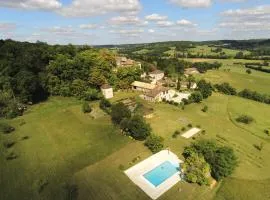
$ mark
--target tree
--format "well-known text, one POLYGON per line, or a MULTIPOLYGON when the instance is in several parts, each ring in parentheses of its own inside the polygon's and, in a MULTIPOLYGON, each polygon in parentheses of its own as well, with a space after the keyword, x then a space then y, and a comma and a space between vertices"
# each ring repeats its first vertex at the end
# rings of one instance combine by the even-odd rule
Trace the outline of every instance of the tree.
POLYGON ((129 109, 121 102, 119 103, 118 103, 112 106, 111 116, 113 123, 118 124, 120 124, 122 120, 126 118, 129 119, 131 117, 131 113, 129 109))
POLYGON ((101 98, 99 106, 102 110, 105 110, 111 107, 112 106, 109 100, 105 99, 106 98, 101 98))
POLYGON ((227 177, 231 175, 237 165, 237 158, 234 153, 232 149, 228 147, 219 147, 215 152, 213 157, 207 161, 211 166, 211 173, 214 178, 219 181, 220 180, 225 177, 227 177))
POLYGON ((241 123, 248 124, 252 123, 254 120, 251 116, 246 115, 242 115, 238 117, 237 116, 236 121, 241 123))
POLYGON ((201 93, 204 99, 205 99, 212 95, 212 92, 213 88, 210 82, 206 82, 205 80, 200 80, 197 85, 198 87, 198 89, 201 93))
POLYGON ((82 105, 82 109, 83 113, 89 113, 93 110, 92 109, 87 101, 84 101, 82 105))
POLYGON ((187 79, 188 83, 188 86, 187 84, 188 89, 190 89, 193 82, 194 84, 195 80, 195 77, 191 75, 190 76, 189 75, 187 79))
POLYGON ((247 69, 246 72, 247 74, 251 74, 253 72, 249 69, 247 69))
POLYGON ((164 138, 161 137, 153 134, 152 134, 146 139, 145 146, 146 146, 154 153, 156 153, 162 150, 164 146, 163 144, 164 138))
POLYGON ((177 90, 180 90, 181 88, 181 79, 180 75, 178 75, 177 86, 177 90))
POLYGON ((200 185, 209 185, 210 181, 209 179, 210 175, 210 168, 209 164, 205 161, 204 157, 196 153, 192 153, 191 155, 187 157, 185 161, 182 165, 182 167, 184 171, 186 181, 190 182, 191 183, 197 183, 200 185))
POLYGON ((203 97, 201 93, 202 92, 197 91, 193 92, 189 97, 189 100, 192 102, 196 103, 200 103, 203 99, 203 97))
POLYGON ((226 83, 219 84, 215 84, 214 87, 220 92, 227 95, 235 95, 237 94, 236 89, 231 86, 230 84, 225 82, 226 83))
POLYGON ((234 150, 229 147, 225 147, 219 146, 214 141, 210 140, 201 140, 199 141, 191 144, 191 146, 185 148, 184 153, 183 152, 184 157, 187 157, 195 153, 196 153, 203 156, 206 162, 210 165, 211 169, 211 175, 217 180, 219 180, 232 174, 237 165, 237 158, 233 151, 234 150))
POLYGON ((134 115, 136 116, 132 116, 128 123, 128 129, 129 133, 134 139, 139 140, 144 140, 150 135, 152 130, 151 129, 150 125, 146 123, 143 117, 139 115, 134 115))

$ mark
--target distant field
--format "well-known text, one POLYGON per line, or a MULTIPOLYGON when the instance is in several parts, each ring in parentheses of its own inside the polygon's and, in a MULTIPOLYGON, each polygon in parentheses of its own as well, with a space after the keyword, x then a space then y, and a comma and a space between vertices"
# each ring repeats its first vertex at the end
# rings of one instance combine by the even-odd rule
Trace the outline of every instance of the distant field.
MULTIPOLYGON (((204 55, 213 56, 220 55, 220 52, 217 53, 210 50, 214 50, 217 48, 215 47, 210 47, 206 45, 199 45, 194 48, 190 48, 184 53, 189 53, 193 55, 204 55)), ((224 48, 222 48, 222 52, 226 54, 225 55, 232 57, 233 57, 241 50, 236 50, 224 48)), ((164 54, 168 54, 168 55, 172 56, 176 53, 183 53, 180 51, 175 51, 175 47, 171 47, 171 50, 164 52, 164 54)), ((242 51, 244 54, 245 55, 249 54, 251 52, 247 51, 242 51)), ((193 59, 196 60, 197 58, 193 59)), ((200 59, 199 57, 198 59, 200 59)))
MULTIPOLYGON (((218 70, 210 70, 206 72, 208 73, 195 75, 199 78, 203 78, 215 84, 216 83, 227 82, 237 89, 240 90, 247 88, 262 93, 270 94, 270 89, 269 85, 270 81, 270 75, 267 73, 254 70, 250 70, 253 72, 251 74, 247 74, 246 71, 247 69, 243 66, 245 65, 237 64, 236 63, 257 62, 261 62, 263 61, 253 61, 237 59, 225 59, 227 60, 219 59, 209 59, 205 60, 200 60, 202 63, 202 61, 209 62, 213 62, 217 61, 223 63, 223 66, 218 70)), ((192 59, 187 59, 190 60, 192 59)))
MULTIPOLYGON (((196 48, 192 48, 188 51, 193 54, 197 54, 200 53, 198 54, 211 55, 218 55, 219 53, 212 52, 211 49, 214 50, 217 48, 215 47, 210 47, 206 45, 202 45, 200 46, 196 46, 196 48)), ((233 57, 239 52, 240 52, 240 50, 236 50, 224 48, 222 48, 222 52, 223 52, 227 55, 233 57)), ((251 53, 248 51, 243 51, 244 55, 251 53)))
POLYGON ((10 123, 16 127, 16 132, 9 135, 0 135, 0 185, 1 191, 6 191, 0 193, 0 200, 23 199, 45 199, 56 200, 65 199, 66 192, 64 183, 68 183, 74 173, 88 165, 102 159, 128 143, 128 139, 121 136, 118 130, 112 125, 109 117, 102 111, 98 107, 96 103, 93 104, 94 108, 93 115, 83 114, 81 110, 81 102, 70 98, 65 98, 55 97, 46 102, 35 105, 23 116, 10 121, 10 123), (3 142, 9 140, 17 142, 12 148, 7 151, 3 146, 3 142), (7 161, 4 156, 11 151, 20 156, 14 160, 7 161), (45 184, 43 191, 39 192, 40 184, 45 184), (22 140, 26 135, 30 139, 22 140), (23 121, 26 124, 20 126, 23 121))

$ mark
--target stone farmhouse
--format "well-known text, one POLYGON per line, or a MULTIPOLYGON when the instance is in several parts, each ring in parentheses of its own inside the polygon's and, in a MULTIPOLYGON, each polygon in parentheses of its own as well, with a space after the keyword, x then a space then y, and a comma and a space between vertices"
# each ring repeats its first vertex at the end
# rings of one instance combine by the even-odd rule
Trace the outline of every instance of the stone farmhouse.
POLYGON ((163 79, 165 75, 163 71, 157 70, 154 71, 149 73, 149 76, 153 84, 154 84, 158 83, 156 82, 163 79))
POLYGON ((141 63, 133 60, 131 59, 129 59, 125 57, 116 57, 116 62, 117 68, 122 67, 127 67, 138 66, 141 70, 141 63))

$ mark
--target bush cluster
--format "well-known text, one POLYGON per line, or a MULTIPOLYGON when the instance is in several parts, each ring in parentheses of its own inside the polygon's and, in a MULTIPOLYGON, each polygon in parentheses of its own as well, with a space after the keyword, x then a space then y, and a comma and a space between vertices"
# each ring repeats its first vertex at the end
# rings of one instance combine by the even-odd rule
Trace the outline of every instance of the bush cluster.
POLYGON ((185 147, 183 154, 183 155, 186 159, 194 155, 195 154, 202 155, 206 162, 210 165, 211 171, 211 175, 218 181, 232 174, 237 165, 237 158, 232 148, 224 146, 219 146, 216 142, 209 140, 201 140, 199 141, 191 144, 191 146, 185 147))
POLYGON ((254 120, 251 116, 246 115, 242 115, 238 117, 237 116, 236 121, 241 123, 248 124, 252 123, 254 120))

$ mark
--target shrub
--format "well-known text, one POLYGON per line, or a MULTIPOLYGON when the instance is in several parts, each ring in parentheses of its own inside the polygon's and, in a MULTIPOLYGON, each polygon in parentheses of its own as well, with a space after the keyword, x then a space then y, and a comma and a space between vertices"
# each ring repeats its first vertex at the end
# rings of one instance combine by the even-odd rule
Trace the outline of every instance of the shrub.
POLYGON ((186 131, 186 128, 184 127, 180 130, 185 131, 186 131))
POLYGON ((5 133, 3 134, 8 134, 16 130, 15 129, 15 128, 5 123, 0 123, 0 132, 5 133))
POLYGON ((249 69, 247 69, 246 72, 247 74, 251 74, 253 72, 249 69))
POLYGON ((235 95, 237 94, 236 89, 232 87, 229 83, 224 83, 220 84, 215 84, 214 86, 218 91, 219 92, 220 92, 227 95, 235 95))
POLYGON ((7 154, 6 159, 7 160, 13 160, 17 158, 18 157, 17 154, 13 153, 15 152, 11 152, 7 154))
POLYGON ((253 122, 255 120, 250 116, 246 115, 243 115, 239 116, 237 119, 236 117, 236 121, 240 123, 249 124, 253 122))
POLYGON ((154 153, 156 153, 163 149, 164 145, 163 144, 164 139, 162 137, 151 134, 147 139, 145 143, 145 147, 146 146, 154 153))
POLYGON ((10 148, 15 145, 16 142, 11 140, 7 140, 9 141, 5 141, 4 140, 3 145, 5 148, 10 148))
POLYGON ((125 169, 124 165, 120 164, 118 168, 119 168, 119 170, 123 171, 125 169))
POLYGON ((145 140, 151 133, 151 128, 149 124, 147 124, 143 117, 139 115, 134 115, 136 116, 131 117, 128 123, 127 124, 127 128, 129 133, 134 139, 139 140, 145 140))
POLYGON ((110 101, 104 98, 102 98, 100 102, 99 106, 102 110, 106 110, 106 109, 111 107, 111 105, 110 101))
POLYGON ((202 112, 207 112, 208 110, 208 106, 204 106, 202 109, 202 112))
POLYGON ((82 109, 83 113, 89 113, 93 110, 92 109, 87 101, 84 101, 82 105, 82 109))
POLYGON ((262 151, 263 147, 264 147, 264 143, 262 141, 259 145, 255 144, 253 145, 257 150, 262 151))
POLYGON ((120 124, 123 119, 125 118, 129 119, 131 117, 131 113, 129 109, 121 102, 119 103, 118 103, 112 106, 111 116, 112 120, 115 124, 120 124))
POLYGON ((197 91, 195 92, 194 92, 189 96, 189 100, 190 102, 199 103, 203 100, 203 96, 202 96, 201 92, 197 91))
POLYGON ((29 136, 23 136, 21 139, 21 140, 25 140, 29 139, 29 136))
POLYGON ((180 132, 177 130, 173 133, 172 137, 175 138, 179 135, 180 135, 180 132))
POLYGON ((89 89, 85 91, 82 98, 86 101, 90 101, 99 100, 102 96, 99 92, 99 91, 95 89, 89 88, 89 89))
POLYGON ((187 126, 190 128, 194 127, 193 126, 190 122, 187 126))
POLYGON ((264 132, 266 134, 269 136, 270 134, 269 130, 265 129, 264 132))
MULTIPOLYGON (((186 105, 190 104, 190 101, 187 99, 185 98, 183 100, 182 98, 182 102, 184 103, 184 105, 186 105)), ((183 106, 183 107, 184 107, 184 106, 183 106)))

